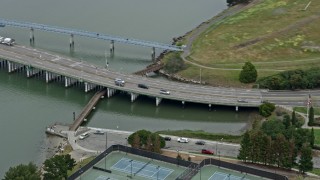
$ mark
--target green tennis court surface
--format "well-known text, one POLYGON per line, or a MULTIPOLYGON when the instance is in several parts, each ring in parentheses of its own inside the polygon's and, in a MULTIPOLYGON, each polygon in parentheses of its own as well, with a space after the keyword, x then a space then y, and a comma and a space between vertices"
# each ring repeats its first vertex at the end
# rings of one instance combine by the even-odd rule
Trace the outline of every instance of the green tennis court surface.
POLYGON ((122 158, 115 164, 110 169, 115 170, 123 172, 131 175, 144 177, 150 179, 154 179, 163 180, 173 172, 173 170, 168 168, 163 167, 152 164, 152 160, 148 162, 147 163, 126 158, 122 158))
POLYGON ((92 168, 87 171, 81 176, 81 180, 131 180, 156 180, 158 175, 158 180, 173 180, 177 178, 187 167, 177 166, 177 165, 164 162, 131 154, 123 152, 114 151, 108 155, 100 161, 95 164, 94 166, 104 169, 111 170, 111 173, 106 172, 92 168), (131 176, 131 161, 132 163, 132 179, 131 176))
POLYGON ((250 180, 246 178, 245 179, 245 175, 243 176, 242 177, 229 174, 219 172, 215 172, 208 180, 250 180))

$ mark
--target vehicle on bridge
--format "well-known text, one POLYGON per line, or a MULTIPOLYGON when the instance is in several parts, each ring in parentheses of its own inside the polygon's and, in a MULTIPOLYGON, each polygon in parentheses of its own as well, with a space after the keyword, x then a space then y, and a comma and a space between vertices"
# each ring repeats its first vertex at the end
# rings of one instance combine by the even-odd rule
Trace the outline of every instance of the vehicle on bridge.
POLYGON ((145 89, 149 89, 149 87, 147 85, 143 84, 138 84, 138 87, 141 88, 145 89))
POLYGON ((115 85, 120 86, 124 86, 125 85, 125 81, 121 79, 117 78, 115 80, 115 85))
POLYGON ((180 143, 188 143, 189 142, 188 138, 179 138, 176 140, 180 143))
POLYGON ((160 94, 170 95, 170 92, 167 90, 161 89, 160 92, 160 94))
POLYGON ((11 38, 7 38, 3 37, 0 36, 0 42, 1 44, 5 44, 9 46, 12 46, 15 42, 15 40, 11 38))

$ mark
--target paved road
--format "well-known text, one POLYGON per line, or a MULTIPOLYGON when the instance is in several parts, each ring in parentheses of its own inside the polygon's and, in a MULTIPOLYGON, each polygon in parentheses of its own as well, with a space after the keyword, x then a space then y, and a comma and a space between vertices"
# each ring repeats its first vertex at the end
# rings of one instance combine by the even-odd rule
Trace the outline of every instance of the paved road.
MULTIPOLYGON (((71 145, 77 150, 81 150, 85 152, 101 152, 105 150, 106 144, 106 135, 97 135, 92 133, 98 129, 104 131, 102 132, 107 132, 107 143, 108 147, 112 145, 117 144, 127 145, 127 137, 133 132, 125 131, 121 131, 115 130, 94 128, 90 128, 89 133, 90 131, 90 136, 83 140, 78 140, 79 136, 75 137, 73 132, 69 134, 69 141, 71 141, 71 145), (74 141, 76 138, 77 142, 75 144, 74 141)), ((236 158, 240 149, 240 145, 217 141, 211 141, 205 140, 206 144, 204 145, 196 145, 195 143, 199 139, 189 139, 189 143, 178 143, 177 140, 178 137, 174 136, 169 136, 173 139, 170 141, 166 141, 166 146, 164 149, 175 151, 193 153, 200 153, 202 149, 207 149, 214 150, 215 154, 219 156, 219 151, 221 157, 227 157, 236 158)), ((313 157, 314 167, 320 168, 320 157, 313 157)))
POLYGON ((0 48, 0 57, 4 59, 8 59, 15 62, 26 65, 31 65, 35 68, 44 70, 87 82, 111 88, 138 94, 143 94, 149 96, 175 100, 189 102, 217 105, 241 106, 258 107, 261 103, 261 93, 259 90, 255 90, 215 87, 204 86, 159 80, 151 79, 144 77, 133 75, 122 74, 86 63, 83 61, 78 61, 50 53, 45 52, 28 47, 16 45, 11 47, 2 45, 0 48), (120 78, 126 81, 126 83, 124 87, 115 86, 114 82, 114 78, 120 78), (138 83, 143 83, 149 86, 148 90, 136 87, 138 83), (166 89, 170 91, 170 95, 159 94, 160 89, 166 89), (238 99, 244 99, 246 102, 239 102, 238 99))
POLYGON ((1 45, 0 48, 0 58, 8 59, 24 65, 31 65, 36 68, 56 73, 65 76, 91 83, 136 94, 143 94, 148 96, 175 100, 189 102, 217 105, 242 106, 256 107, 260 105, 262 101, 266 100, 280 105, 299 106, 305 106, 308 95, 311 95, 313 104, 318 105, 320 104, 320 90, 302 91, 270 91, 262 89, 248 89, 230 88, 203 86, 199 85, 187 84, 156 79, 151 79, 144 77, 134 75, 122 74, 81 61, 74 60, 69 58, 27 47, 17 45, 12 47, 1 45), (126 81, 126 85, 122 87, 117 86, 113 83, 115 78, 121 78, 126 81), (148 85, 150 89, 143 89, 136 87, 140 82, 148 85), (166 89, 170 91, 170 95, 159 94, 160 89, 166 89), (240 102, 237 100, 245 100, 240 102))
MULTIPOLYGON (((90 136, 83 140, 78 139, 80 137, 72 138, 70 139, 77 139, 77 143, 79 145, 85 149, 92 151, 101 151, 105 150, 106 144, 106 138, 108 147, 112 145, 117 144, 127 145, 127 137, 133 132, 112 130, 108 129, 90 128, 89 132, 90 136), (97 135, 93 133, 98 129, 108 133, 102 135, 97 135)), ((219 151, 221 156, 236 157, 238 153, 240 147, 238 144, 234 144, 223 142, 203 140, 206 142, 205 145, 197 145, 194 143, 200 139, 189 139, 189 143, 181 143, 177 142, 178 137, 174 136, 168 136, 172 138, 171 141, 166 141, 166 146, 164 149, 175 151, 188 152, 200 153, 202 149, 209 149, 214 151, 217 156, 219 151)))

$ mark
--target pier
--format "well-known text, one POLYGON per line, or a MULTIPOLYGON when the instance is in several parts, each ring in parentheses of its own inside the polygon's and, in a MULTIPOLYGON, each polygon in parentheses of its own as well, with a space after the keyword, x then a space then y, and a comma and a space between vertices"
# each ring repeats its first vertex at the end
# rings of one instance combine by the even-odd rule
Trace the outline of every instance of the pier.
POLYGON ((93 111, 96 105, 99 101, 102 96, 107 92, 107 89, 103 89, 103 90, 97 92, 90 100, 79 115, 70 126, 69 130, 72 131, 76 131, 83 122, 87 116, 91 113, 92 109, 93 111))

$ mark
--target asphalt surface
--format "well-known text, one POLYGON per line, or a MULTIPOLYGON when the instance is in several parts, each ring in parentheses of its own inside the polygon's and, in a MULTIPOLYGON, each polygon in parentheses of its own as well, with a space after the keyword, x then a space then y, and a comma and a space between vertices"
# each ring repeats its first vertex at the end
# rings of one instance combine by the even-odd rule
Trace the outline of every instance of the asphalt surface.
POLYGON ((166 81, 167 80, 151 79, 135 75, 122 74, 81 61, 77 61, 69 58, 38 50, 28 47, 16 45, 14 46, 8 46, 2 45, 0 48, 0 57, 20 64, 29 65, 35 68, 55 73, 59 75, 70 77, 82 81, 106 87, 137 94, 141 94, 154 97, 176 100, 181 101, 217 105, 241 106, 256 107, 261 104, 261 91, 254 89, 242 89, 205 86, 166 81), (124 87, 116 86, 114 82, 114 78, 120 78, 126 81, 126 82, 124 87), (170 91, 170 95, 164 95, 159 93, 160 89, 165 89, 170 91), (143 89, 136 86, 140 83, 146 84, 150 89, 143 89), (243 101, 237 101, 239 100, 245 100, 243 101))

